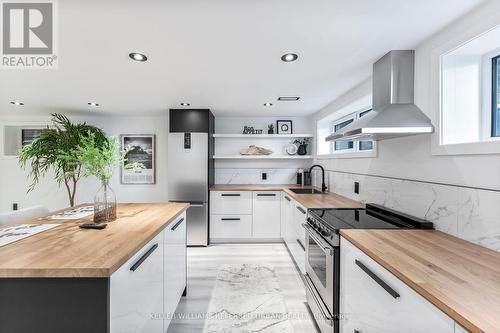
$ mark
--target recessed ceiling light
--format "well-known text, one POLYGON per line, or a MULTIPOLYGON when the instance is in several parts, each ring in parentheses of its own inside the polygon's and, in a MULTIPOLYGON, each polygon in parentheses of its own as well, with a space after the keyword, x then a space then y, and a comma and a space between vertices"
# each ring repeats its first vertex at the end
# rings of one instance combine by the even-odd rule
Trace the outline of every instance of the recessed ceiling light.
POLYGON ((90 102, 88 102, 89 107, 90 106, 97 107, 100 105, 98 103, 90 102))
POLYGON ((190 103, 183 102, 179 104, 182 106, 190 106, 190 103))
POLYGON ((292 62, 298 59, 298 55, 294 53, 286 53, 288 54, 284 54, 281 58, 282 61, 287 62, 292 62))
POLYGON ((24 104, 24 103, 17 101, 11 101, 10 103, 17 106, 23 106, 24 104))
POLYGON ((272 106, 273 104, 268 102, 263 104, 265 106, 272 106))
POLYGON ((278 101, 297 101, 301 98, 300 97, 294 96, 281 96, 283 97, 278 97, 278 101))
POLYGON ((146 55, 139 53, 137 53, 133 52, 135 53, 130 53, 129 56, 132 60, 140 62, 144 62, 148 59, 146 55))

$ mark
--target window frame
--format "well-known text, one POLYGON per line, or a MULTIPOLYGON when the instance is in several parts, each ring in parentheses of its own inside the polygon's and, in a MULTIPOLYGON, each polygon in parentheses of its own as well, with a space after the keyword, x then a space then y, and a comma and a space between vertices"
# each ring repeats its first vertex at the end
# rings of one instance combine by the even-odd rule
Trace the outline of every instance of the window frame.
MULTIPOLYGON (((353 122, 357 119, 355 113, 351 113, 351 114, 335 120, 332 123, 331 127, 332 133, 336 131, 337 126, 346 122, 349 122, 346 126, 353 122)), ((355 145, 354 141, 347 141, 345 142, 352 143, 352 148, 340 149, 336 149, 336 143, 338 142, 332 141, 330 145, 330 153, 334 154, 345 153, 354 152, 355 150, 355 145)))
POLYGON ((496 139, 500 138, 500 128, 497 128, 498 117, 500 117, 498 109, 498 92, 499 78, 498 67, 500 64, 500 54, 499 54, 491 58, 491 101, 490 110, 491 114, 490 125, 491 128, 490 133, 490 139, 496 139))
MULTIPOLYGON (((376 141, 372 141, 364 140, 362 141, 354 140, 349 142, 353 142, 353 148, 347 149, 341 149, 337 150, 335 147, 335 141, 331 142, 330 149, 330 155, 347 154, 355 154, 357 155, 362 154, 367 154, 374 155, 376 150, 376 141), (361 149, 361 142, 372 142, 372 149, 361 149)), ((333 134, 335 131, 335 127, 338 125, 350 120, 353 122, 358 120, 365 115, 373 110, 372 106, 369 106, 357 111, 346 115, 342 117, 332 121, 331 129, 333 134)))

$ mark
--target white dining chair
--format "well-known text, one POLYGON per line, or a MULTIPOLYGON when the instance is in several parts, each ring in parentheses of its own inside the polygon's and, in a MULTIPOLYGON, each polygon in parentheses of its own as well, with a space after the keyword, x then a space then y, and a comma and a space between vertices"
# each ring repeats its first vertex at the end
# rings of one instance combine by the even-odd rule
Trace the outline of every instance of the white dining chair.
POLYGON ((41 205, 36 205, 38 206, 34 206, 18 210, 0 214, 0 225, 12 224, 18 222, 35 218, 43 216, 48 214, 49 210, 45 207, 41 205))

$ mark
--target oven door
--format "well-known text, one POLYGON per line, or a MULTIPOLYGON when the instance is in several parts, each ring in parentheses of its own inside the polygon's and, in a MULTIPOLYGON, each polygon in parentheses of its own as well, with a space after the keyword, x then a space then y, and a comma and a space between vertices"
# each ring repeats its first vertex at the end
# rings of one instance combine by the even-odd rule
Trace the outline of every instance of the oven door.
POLYGON ((334 296, 338 294, 338 290, 335 290, 335 286, 339 286, 338 281, 338 273, 335 268, 335 259, 339 254, 338 248, 333 247, 329 244, 313 229, 308 224, 302 224, 306 231, 306 272, 329 312, 334 315, 338 313, 338 297, 334 296))

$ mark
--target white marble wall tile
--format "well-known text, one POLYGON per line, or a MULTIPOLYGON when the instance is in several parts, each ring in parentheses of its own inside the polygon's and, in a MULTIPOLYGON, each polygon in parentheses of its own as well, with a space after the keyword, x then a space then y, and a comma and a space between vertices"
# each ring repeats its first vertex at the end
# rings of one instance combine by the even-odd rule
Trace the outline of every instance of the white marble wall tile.
POLYGON ((359 201, 378 204, 393 209, 421 218, 428 220, 434 223, 436 229, 457 236, 458 228, 458 187, 447 186, 379 177, 340 173, 333 172, 333 179, 332 188, 334 192, 359 201), (354 194, 353 185, 355 181, 360 182, 360 195, 354 194))
POLYGON ((450 234, 456 236, 458 231, 458 187, 447 186, 410 181, 392 180, 393 186, 393 196, 389 207, 426 220, 433 222, 436 229, 450 234))
POLYGON ((498 192, 473 189, 460 189, 459 194, 459 201, 458 236, 464 239, 494 250, 500 252, 500 193, 498 192))
POLYGON ((296 175, 297 169, 235 169, 216 169, 215 174, 215 178, 216 184, 296 184, 296 175), (267 173, 267 179, 262 181, 262 173, 267 173))

